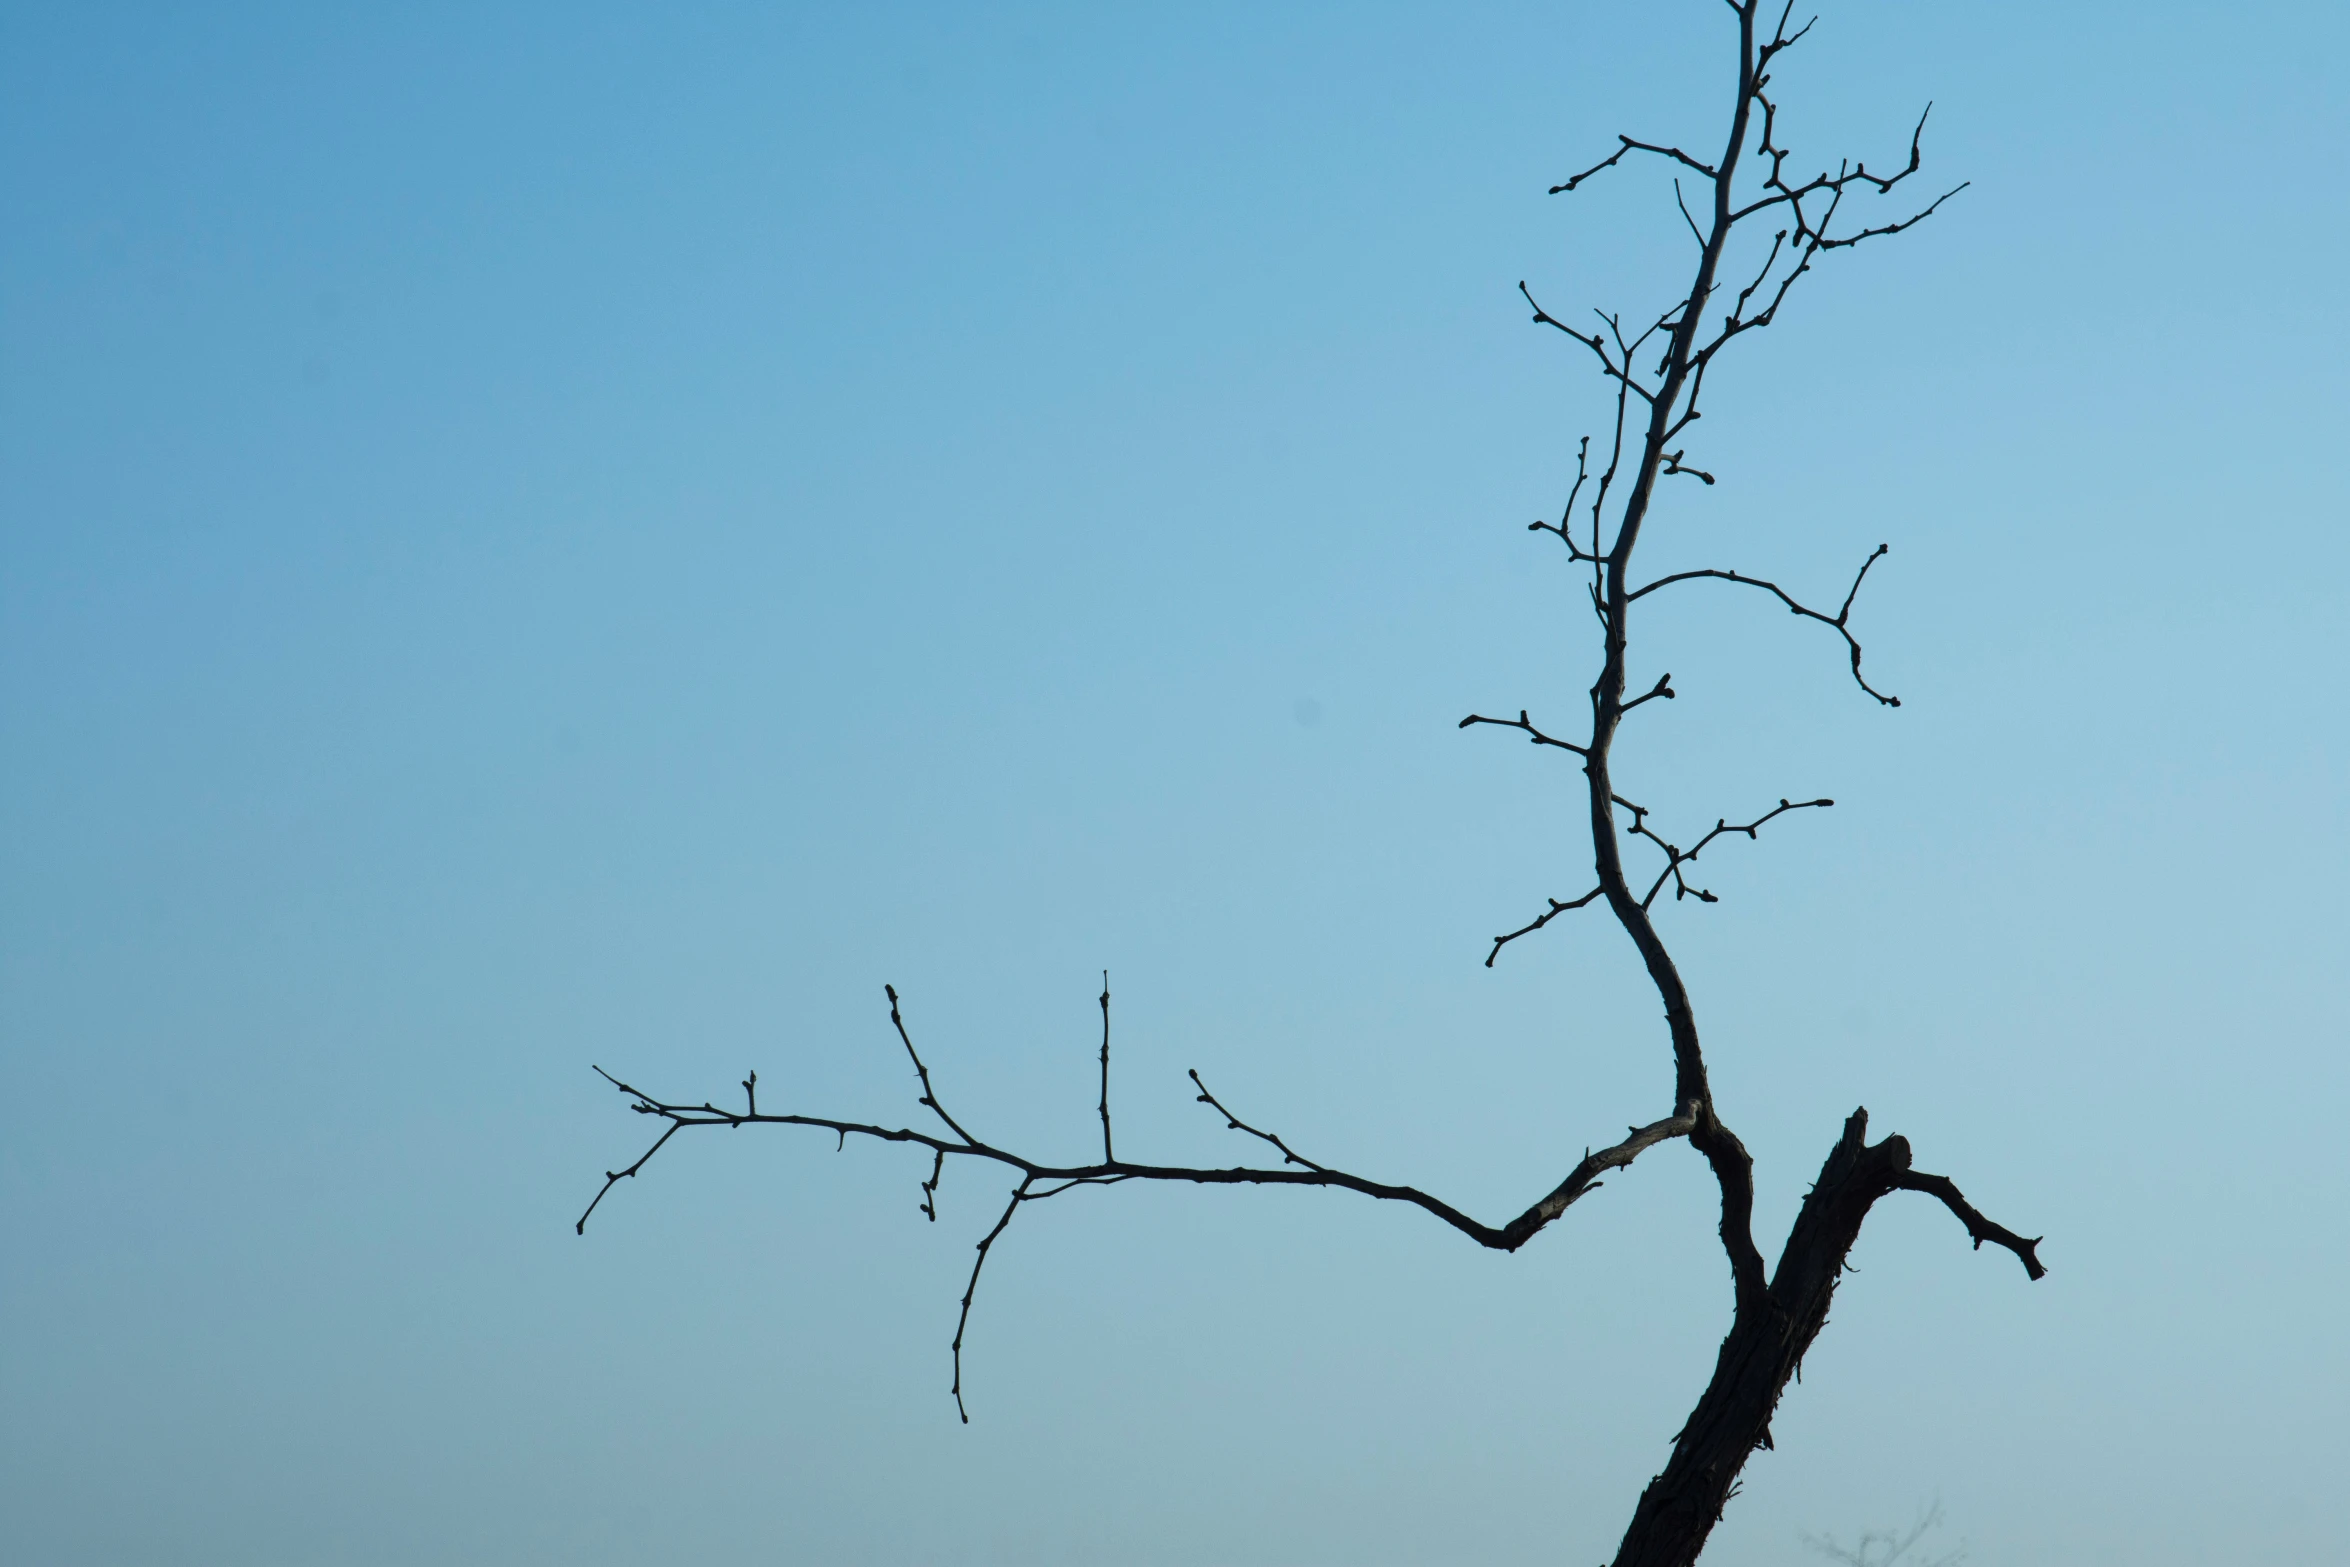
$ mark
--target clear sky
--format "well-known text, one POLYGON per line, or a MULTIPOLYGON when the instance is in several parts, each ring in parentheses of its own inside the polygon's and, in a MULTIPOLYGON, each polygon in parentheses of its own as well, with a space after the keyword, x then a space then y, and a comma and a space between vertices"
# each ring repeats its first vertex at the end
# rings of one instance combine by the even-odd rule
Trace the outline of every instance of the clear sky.
MULTIPOLYGON (((1688 239, 1653 171, 1543 195, 1628 133, 1718 144, 1732 58, 1719 6, 1666 6, 5 6, 0 72, 0 1554, 13 1563, 1543 1563, 1604 1558, 1708 1371, 1728 1310, 1710 1181, 1684 1146, 1656 1150, 1516 1257, 1485 1253, 1417 1213, 1331 1193, 1111 1189, 1027 1213, 996 1253, 971 1326, 966 1427, 946 1395, 956 1296, 1006 1183, 956 1169, 925 1224, 916 1156, 764 1130, 681 1138, 574 1237, 579 1208, 647 1136, 589 1063, 680 1099, 729 1094, 756 1067, 764 1106, 916 1118, 881 995, 888 981, 960 1117, 1041 1153, 1091 1147, 1099 971, 1112 971, 1121 1153, 1237 1162, 1183 1070, 1314 1155, 1506 1217, 1670 1096, 1663 1030, 1620 931, 1570 917, 1481 968, 1489 937, 1588 884, 1572 760, 1453 725, 1471 709, 1573 715, 1594 664, 1577 586, 1542 539, 1604 388, 1518 301, 1656 311, 1686 274, 1688 239)), ((1886 1203, 1709 1559, 1770 1565, 1943 1499, 1949 1540, 2016 1567, 2348 1559, 2346 1009, 2345 372, 2350 10, 2334 4, 1835 4, 1780 77, 1800 158, 1895 160, 1927 99, 1929 177, 1973 185, 1917 232, 1834 259, 1721 377, 1690 453, 1723 482, 1668 492, 1655 558, 1764 571, 1828 599, 1887 541, 1855 619, 1898 713, 1853 690, 1834 637, 1734 592, 1691 592, 1642 628, 1682 697, 1643 711, 1617 775, 1684 826, 1811 794, 1839 801, 1708 859, 1720 904, 1669 911, 1727 1117, 1756 1152, 1767 1251, 1854 1105, 2046 1248, 2040 1285, 1922 1198, 1886 1203)))

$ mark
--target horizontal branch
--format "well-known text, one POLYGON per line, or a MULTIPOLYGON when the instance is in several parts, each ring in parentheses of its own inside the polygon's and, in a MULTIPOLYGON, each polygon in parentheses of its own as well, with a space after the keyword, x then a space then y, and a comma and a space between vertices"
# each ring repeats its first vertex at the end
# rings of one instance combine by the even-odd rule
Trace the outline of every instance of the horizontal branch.
POLYGON ((842 1148, 850 1136, 925 1149, 933 1155, 931 1174, 921 1184, 921 1212, 936 1220, 935 1196, 949 1159, 969 1159, 1001 1166, 1018 1176, 1008 1202, 977 1247, 952 1343, 954 1396, 964 1419, 961 1354, 980 1275, 988 1256, 1023 1204, 1041 1201, 1081 1186, 1105 1186, 1140 1180, 1212 1185, 1336 1188, 1417 1207, 1487 1248, 1514 1252, 1599 1184, 1601 1173, 1629 1165, 1641 1152, 1661 1141, 1691 1134, 1699 1109, 1692 1103, 1672 1117, 1633 1129, 1618 1143, 1586 1154, 1561 1182, 1515 1217, 1498 1226, 1486 1224, 1418 1188, 1370 1179, 1318 1163, 1296 1152, 1282 1137, 1241 1120, 1208 1089, 1195 1070, 1190 1074, 1200 1101, 1225 1117, 1229 1128, 1260 1140, 1281 1153, 1284 1167, 1200 1167, 1141 1163, 1109 1156, 1090 1164, 1062 1165, 1030 1158, 971 1136, 935 1104, 929 1077, 907 1035, 894 990, 889 991, 893 1023, 918 1069, 922 1103, 950 1125, 953 1135, 803 1114, 759 1110, 753 1097, 741 1113, 713 1105, 663 1102, 595 1067, 596 1071, 630 1100, 633 1111, 668 1122, 652 1146, 626 1169, 606 1172, 604 1183, 574 1227, 579 1233, 616 1182, 634 1176, 680 1131, 701 1127, 796 1126, 834 1132, 842 1148))
MULTIPOLYGON (((674 1104, 656 1100, 629 1085, 609 1079, 636 1101, 631 1108, 671 1123, 648 1152, 625 1171, 607 1172, 606 1184, 574 1227, 579 1233, 612 1183, 635 1174, 678 1130, 703 1127, 798 1126, 832 1131, 845 1142, 847 1136, 917 1146, 945 1158, 970 1158, 1002 1165, 1035 1183, 1096 1184, 1141 1180, 1213 1185, 1272 1185, 1339 1188, 1382 1200, 1403 1202, 1422 1209, 1485 1247, 1516 1251, 1565 1207, 1562 1202, 1546 1210, 1544 1205, 1574 1186, 1574 1178, 1512 1220, 1498 1226, 1485 1224, 1416 1187, 1376 1181, 1310 1161, 1290 1150, 1280 1138, 1239 1121, 1202 1087, 1201 1100, 1225 1115, 1230 1127, 1272 1143, 1298 1168, 1168 1166, 1114 1159, 1079 1165, 1061 1165, 1033 1159, 977 1139, 958 1141, 906 1128, 792 1113, 727 1111, 710 1104, 674 1104)), ((1656 1123, 1660 1137, 1685 1133, 1679 1117, 1656 1123)), ((1659 1138, 1651 1137, 1631 1150, 1635 1153, 1659 1138)), ((1034 1201, 1052 1193, 1030 1193, 1024 1200, 1034 1201)))
POLYGON ((1628 153, 1638 151, 1658 155, 1679 163, 1711 180, 1719 178, 1717 170, 1676 148, 1642 142, 1618 133, 1619 147, 1617 151, 1590 168, 1549 189, 1549 194, 1572 192, 1584 181, 1615 165, 1628 153))
POLYGON ((1708 568, 1673 573, 1651 582, 1629 594, 1626 602, 1633 602, 1663 588, 1682 582, 1704 579, 1721 580, 1740 585, 1753 586, 1778 598, 1793 614, 1820 622, 1838 631, 1848 645, 1852 674, 1858 686, 1885 706, 1898 707, 1901 699, 1876 690, 1862 675, 1862 646, 1848 628, 1849 614, 1863 581, 1876 561, 1889 552, 1889 545, 1881 544, 1861 566, 1838 612, 1832 616, 1804 605, 1773 582, 1731 570, 1708 568))
POLYGON ((1531 724, 1526 710, 1522 710, 1515 720, 1494 718, 1473 714, 1461 720, 1457 727, 1464 729, 1477 725, 1488 725, 1522 730, 1528 734, 1532 744, 1555 747, 1580 755, 1589 755, 1586 747, 1548 735, 1531 724))

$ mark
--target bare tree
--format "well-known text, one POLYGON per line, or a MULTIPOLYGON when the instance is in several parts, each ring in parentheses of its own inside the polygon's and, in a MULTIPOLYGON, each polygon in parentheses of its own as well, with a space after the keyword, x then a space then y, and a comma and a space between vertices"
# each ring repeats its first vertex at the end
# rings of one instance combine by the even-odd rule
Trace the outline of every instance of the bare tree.
POLYGON ((1822 1326, 1840 1275, 1872 1205, 1895 1192, 1919 1192, 1944 1204, 1973 1240, 2011 1250, 2033 1280, 2043 1276, 2037 1244, 1984 1217, 1949 1177, 1914 1170, 1904 1137, 1868 1142, 1865 1109, 1850 1114, 1771 1267, 1752 1236, 1753 1161, 1715 1102, 1690 994, 1657 928, 1658 899, 1716 901, 1691 875, 1708 848, 1832 800, 1783 798, 1736 824, 1724 816, 1682 844, 1615 781, 1615 745, 1627 717, 1646 703, 1676 696, 1668 673, 1635 690, 1629 674, 1634 608, 1652 595, 1721 583, 1769 595, 1794 616, 1826 626, 1843 643, 1858 689, 1888 708, 1899 704, 1866 677, 1851 615, 1861 586, 1886 545, 1868 555, 1832 613, 1767 579, 1724 567, 1679 571, 1639 581, 1634 559, 1663 479, 1685 476, 1711 486, 1714 476, 1684 461, 1708 374, 1738 340, 1774 324, 1794 285, 1830 254, 1906 230, 1934 212, 1956 191, 1868 220, 1847 212, 1900 191, 1919 170, 1922 114, 1901 164, 1885 173, 1850 160, 1806 178, 1790 174, 1772 73, 1809 30, 1757 15, 1764 0, 1724 0, 1737 19, 1737 65, 1724 148, 1713 163, 1672 146, 1621 135, 1615 151, 1551 190, 1562 194, 1632 158, 1663 162, 1697 253, 1692 277, 1655 318, 1597 312, 1589 329, 1552 315, 1520 284, 1537 322, 1579 345, 1609 385, 1614 417, 1594 470, 1591 438, 1582 440, 1571 492, 1557 519, 1530 525, 1554 537, 1584 584, 1600 650, 1584 739, 1551 734, 1529 717, 1468 716, 1460 727, 1497 726, 1578 760, 1587 798, 1595 883, 1495 939, 1485 962, 1569 912, 1600 904, 1629 938, 1664 1007, 1674 1079, 1665 1114, 1584 1158, 1518 1215, 1491 1225, 1422 1190, 1323 1165, 1238 1115, 1193 1072, 1198 1100, 1279 1159, 1221 1169, 1163 1165, 1118 1157, 1112 1138, 1108 977, 1102 995, 1100 1158, 1075 1164, 1031 1157, 974 1135, 941 1103, 890 987, 890 1015, 935 1126, 926 1131, 757 1108, 755 1072, 743 1082, 745 1109, 668 1102, 611 1078, 636 1111, 667 1123, 650 1150, 607 1178, 587 1213, 680 1131, 754 1124, 800 1127, 906 1145, 933 1155, 921 1202, 926 1216, 950 1159, 997 1165, 1014 1179, 1007 1203, 978 1245, 952 1343, 955 1400, 962 1411, 962 1352, 977 1286, 992 1247, 1023 1209, 1078 1187, 1142 1181, 1334 1188, 1418 1208, 1480 1245, 1514 1253, 1600 1184, 1599 1178, 1662 1143, 1684 1139, 1707 1163, 1719 1188, 1719 1232, 1734 1286, 1734 1313, 1711 1379, 1677 1436, 1669 1461, 1642 1493, 1616 1558, 1617 1567, 1682 1567, 1696 1559, 1754 1449, 1771 1445, 1771 1416, 1822 1326), (1625 843, 1653 859, 1635 882, 1625 843))

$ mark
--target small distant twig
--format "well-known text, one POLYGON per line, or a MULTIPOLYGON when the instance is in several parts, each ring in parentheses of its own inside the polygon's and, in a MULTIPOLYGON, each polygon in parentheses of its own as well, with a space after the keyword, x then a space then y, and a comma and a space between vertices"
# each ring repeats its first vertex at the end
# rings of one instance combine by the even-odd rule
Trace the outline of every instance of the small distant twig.
MULTIPOLYGON (((1872 1530, 1863 1533, 1851 1547, 1842 1545, 1831 1536, 1803 1534, 1798 1537, 1812 1551, 1847 1567, 1900 1567, 1915 1547, 1944 1520, 1939 1498, 1924 1509, 1908 1530, 1872 1530)), ((1912 1562, 1909 1567, 1955 1567, 1966 1558, 1966 1546, 1962 1543, 1944 1555, 1912 1562)))

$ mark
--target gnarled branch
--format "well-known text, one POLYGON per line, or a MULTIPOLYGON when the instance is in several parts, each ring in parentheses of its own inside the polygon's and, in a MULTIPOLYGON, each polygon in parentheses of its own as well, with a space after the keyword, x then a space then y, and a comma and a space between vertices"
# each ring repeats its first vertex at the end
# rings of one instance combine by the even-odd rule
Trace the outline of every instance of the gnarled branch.
POLYGON ((2010 1250, 2023 1265, 2029 1278, 2035 1281, 2045 1276, 2047 1270, 2037 1257, 2036 1248, 2045 1237, 2026 1239, 1988 1219, 1970 1204, 1949 1177, 1905 1170, 1894 1182, 1897 1188, 1925 1193, 1938 1199, 1965 1225, 1978 1251, 1987 1241, 2010 1250))

